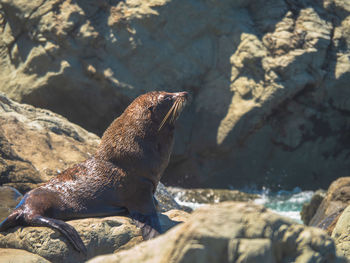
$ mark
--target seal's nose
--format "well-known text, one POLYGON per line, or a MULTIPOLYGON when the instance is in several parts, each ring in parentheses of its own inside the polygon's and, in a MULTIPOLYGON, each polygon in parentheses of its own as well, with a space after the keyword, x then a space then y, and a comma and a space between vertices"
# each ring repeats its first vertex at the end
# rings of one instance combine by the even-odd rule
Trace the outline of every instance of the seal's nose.
POLYGON ((182 97, 186 99, 188 99, 188 95, 189 97, 188 92, 182 91, 184 92, 178 92, 173 95, 176 97, 182 97))

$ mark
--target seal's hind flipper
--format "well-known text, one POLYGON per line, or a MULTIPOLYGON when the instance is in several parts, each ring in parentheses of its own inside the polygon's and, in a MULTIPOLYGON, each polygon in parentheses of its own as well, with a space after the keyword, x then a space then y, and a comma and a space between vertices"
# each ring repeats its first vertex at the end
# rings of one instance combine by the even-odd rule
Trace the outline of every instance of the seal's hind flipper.
POLYGON ((20 216, 22 211, 18 210, 15 210, 4 220, 0 223, 0 232, 4 231, 10 228, 18 225, 18 222, 17 222, 20 216))
POLYGON ((151 214, 145 215, 138 212, 131 212, 130 214, 136 225, 136 226, 141 228, 142 235, 144 240, 148 240, 157 236, 162 232, 158 216, 156 212, 155 212, 151 214))
POLYGON ((87 254, 87 250, 82 240, 76 230, 72 226, 68 224, 63 221, 51 218, 44 217, 39 215, 36 215, 30 218, 27 218, 26 222, 28 225, 35 226, 43 226, 50 227, 56 229, 62 233, 70 242, 76 250, 84 254, 85 255, 87 254))

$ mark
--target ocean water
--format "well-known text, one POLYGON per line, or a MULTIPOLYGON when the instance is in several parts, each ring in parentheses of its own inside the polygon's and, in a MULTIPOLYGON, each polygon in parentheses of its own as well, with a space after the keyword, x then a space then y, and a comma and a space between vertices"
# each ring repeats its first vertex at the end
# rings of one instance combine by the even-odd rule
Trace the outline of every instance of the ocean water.
POLYGON ((265 189, 259 193, 260 197, 253 202, 263 205, 279 214, 290 218, 294 220, 299 223, 303 223, 300 216, 300 212, 303 206, 303 204, 310 201, 314 192, 312 191, 302 191, 298 186, 291 191, 287 191, 283 190, 276 192, 272 192, 268 189, 265 189))
MULTIPOLYGON (((241 191, 258 194, 260 197, 254 200, 255 204, 260 204, 283 216, 290 218, 299 223, 303 223, 300 216, 300 212, 302 208, 304 203, 309 202, 314 192, 312 191, 303 191, 298 186, 291 191, 282 190, 275 192, 270 191, 268 188, 264 188, 258 191, 253 189, 240 189, 241 191)), ((206 204, 199 204, 201 203, 188 202, 181 200, 181 195, 174 196, 175 201, 181 205, 189 207, 195 210, 195 209, 206 204)))

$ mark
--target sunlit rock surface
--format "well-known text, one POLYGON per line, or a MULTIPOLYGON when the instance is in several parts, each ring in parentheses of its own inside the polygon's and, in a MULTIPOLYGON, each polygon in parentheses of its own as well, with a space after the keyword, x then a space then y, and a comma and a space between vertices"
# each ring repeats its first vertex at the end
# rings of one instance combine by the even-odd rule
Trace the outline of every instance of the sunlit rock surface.
POLYGON ((189 262, 193 263, 220 262, 234 262, 238 263, 249 262, 295 262, 299 263, 312 262, 346 262, 344 258, 337 256, 334 241, 322 230, 297 224, 260 206, 252 204, 235 202, 227 202, 216 205, 206 206, 198 209, 190 216, 186 222, 175 227, 165 234, 153 240, 142 243, 128 250, 122 251, 115 254, 97 257, 89 261, 89 263, 134 262, 189 262))
POLYGON ((0 93, 0 185, 7 186, 12 186, 23 193, 35 187, 39 184, 45 182, 49 179, 70 166, 84 160, 93 154, 99 142, 99 137, 70 122, 65 118, 55 113, 28 105, 16 103, 0 93))
MULTIPOLYGON (((290 188, 302 185, 306 188, 326 188, 337 176, 346 176, 350 162, 349 117, 350 104, 348 84, 350 80, 350 7, 347 1, 326 0, 322 1, 286 1, 282 0, 256 1, 136 0, 118 1, 2 0, 0 11, 0 89, 13 99, 52 110, 87 129, 100 135, 108 125, 137 95, 151 90, 190 91, 193 100, 181 118, 177 131, 174 155, 164 178, 166 182, 188 187, 235 188, 251 184, 290 188)), ((23 170, 30 170, 29 164, 23 163, 23 170)), ((42 175, 36 174, 39 181, 42 175)))
POLYGON ((335 226, 335 227, 332 233, 332 238, 334 238, 338 253, 341 255, 346 256, 350 263, 350 206, 348 206, 341 215, 335 226))
MULTIPOLYGON (((92 218, 68 221, 78 232, 87 248, 88 253, 87 257, 76 251, 65 237, 59 232, 50 228, 44 227, 16 227, 0 233, 0 248, 13 248, 25 250, 40 256, 52 262, 64 262, 68 263, 85 262, 85 260, 96 256, 110 253, 129 248, 143 241, 140 229, 135 226, 130 218, 125 216, 112 216, 114 217, 96 218, 92 218)), ((172 210, 159 215, 162 228, 165 231, 179 223, 184 221, 188 216, 187 212, 172 210)), ((2 262, 1 249, 0 250, 0 262, 2 262)))

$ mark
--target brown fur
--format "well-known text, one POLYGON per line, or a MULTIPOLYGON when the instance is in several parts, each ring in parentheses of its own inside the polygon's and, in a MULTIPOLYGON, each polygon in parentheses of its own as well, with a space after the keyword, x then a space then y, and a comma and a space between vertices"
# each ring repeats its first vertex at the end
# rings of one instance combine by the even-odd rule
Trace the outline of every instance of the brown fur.
POLYGON ((142 230, 142 234, 145 239, 151 238, 158 234, 161 230, 155 207, 155 203, 153 195, 163 172, 168 164, 173 144, 174 123, 173 119, 167 120, 166 125, 159 130, 161 122, 174 104, 178 104, 173 114, 174 119, 178 116, 187 98, 187 93, 151 92, 138 97, 131 103, 120 117, 113 121, 104 134, 96 154, 92 157, 81 163, 69 168, 45 184, 27 193, 11 215, 0 224, 0 232, 16 225, 49 226, 57 229, 65 235, 77 250, 86 253, 86 249, 75 229, 61 220, 86 217, 111 215, 125 211, 129 212, 131 216, 142 230))

